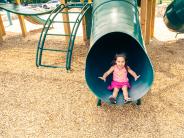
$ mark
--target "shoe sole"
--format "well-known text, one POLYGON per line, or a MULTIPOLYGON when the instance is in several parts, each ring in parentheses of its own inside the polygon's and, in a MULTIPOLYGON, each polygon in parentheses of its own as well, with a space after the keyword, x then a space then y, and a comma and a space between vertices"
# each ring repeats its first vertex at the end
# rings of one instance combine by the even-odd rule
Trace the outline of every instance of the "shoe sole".
POLYGON ((131 100, 128 100, 124 101, 124 104, 131 103, 133 101, 131 100))

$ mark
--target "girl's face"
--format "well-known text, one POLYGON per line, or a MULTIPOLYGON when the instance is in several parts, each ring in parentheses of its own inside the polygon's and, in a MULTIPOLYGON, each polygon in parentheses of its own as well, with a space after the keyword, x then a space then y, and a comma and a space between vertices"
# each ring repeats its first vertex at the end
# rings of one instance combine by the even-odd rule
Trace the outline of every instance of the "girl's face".
POLYGON ((117 57, 116 61, 116 65, 119 67, 124 67, 125 65, 125 58, 123 57, 117 57))

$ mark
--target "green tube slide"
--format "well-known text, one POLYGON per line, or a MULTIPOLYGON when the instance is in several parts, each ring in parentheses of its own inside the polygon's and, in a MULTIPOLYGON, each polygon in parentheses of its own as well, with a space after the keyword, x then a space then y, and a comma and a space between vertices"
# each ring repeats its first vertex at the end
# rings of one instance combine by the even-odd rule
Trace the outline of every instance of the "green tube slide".
MULTIPOLYGON (((90 89, 97 97, 99 99, 109 104, 109 96, 113 93, 106 88, 112 80, 112 74, 108 77, 106 82, 104 82, 98 78, 98 77, 103 75, 111 66, 112 61, 115 54, 123 52, 127 54, 128 60, 128 66, 137 73, 142 76, 136 81, 130 76, 128 76, 131 87, 129 90, 129 96, 133 98, 134 101, 138 100, 148 92, 153 82, 154 74, 153 67, 144 47, 139 20, 139 15, 137 7, 137 1, 135 0, 93 0, 92 21, 90 42, 90 49, 87 56, 86 62, 85 73, 85 77, 88 85, 90 89)), ((117 99, 117 104, 123 104, 123 97, 122 92, 119 92, 117 99)))
POLYGON ((184 33, 184 0, 175 0, 170 4, 168 5, 170 6, 168 6, 164 15, 164 21, 167 27, 172 31, 181 32, 179 33, 184 33))

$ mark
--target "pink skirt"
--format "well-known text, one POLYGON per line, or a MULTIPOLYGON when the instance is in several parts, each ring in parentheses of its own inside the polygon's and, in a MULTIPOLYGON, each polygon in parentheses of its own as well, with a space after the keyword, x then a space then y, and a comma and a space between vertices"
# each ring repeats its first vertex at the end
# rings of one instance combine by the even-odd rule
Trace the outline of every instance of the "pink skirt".
POLYGON ((106 88, 109 90, 113 90, 114 88, 118 88, 119 89, 125 86, 128 86, 126 87, 130 88, 130 86, 129 82, 121 82, 113 81, 112 80, 111 85, 110 85, 106 88))

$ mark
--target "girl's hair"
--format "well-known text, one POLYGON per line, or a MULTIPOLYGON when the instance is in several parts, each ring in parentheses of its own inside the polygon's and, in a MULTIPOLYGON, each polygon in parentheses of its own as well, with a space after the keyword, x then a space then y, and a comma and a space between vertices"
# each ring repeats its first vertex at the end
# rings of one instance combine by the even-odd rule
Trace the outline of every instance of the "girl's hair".
POLYGON ((113 62, 112 60, 112 65, 115 65, 116 63, 117 58, 119 57, 123 57, 125 60, 125 66, 126 70, 128 70, 127 61, 127 57, 125 53, 119 53, 118 55, 117 53, 114 57, 113 62))

